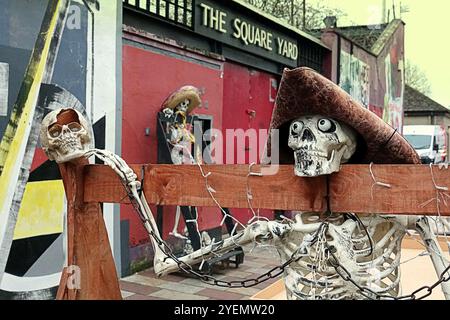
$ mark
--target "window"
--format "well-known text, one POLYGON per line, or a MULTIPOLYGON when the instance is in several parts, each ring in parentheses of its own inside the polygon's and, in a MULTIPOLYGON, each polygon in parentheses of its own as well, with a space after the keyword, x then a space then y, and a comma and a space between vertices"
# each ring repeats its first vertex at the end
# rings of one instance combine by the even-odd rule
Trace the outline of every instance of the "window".
POLYGON ((426 149, 430 148, 432 140, 432 136, 428 135, 405 135, 405 137, 408 141, 413 147, 413 148, 417 150, 422 149, 426 149))

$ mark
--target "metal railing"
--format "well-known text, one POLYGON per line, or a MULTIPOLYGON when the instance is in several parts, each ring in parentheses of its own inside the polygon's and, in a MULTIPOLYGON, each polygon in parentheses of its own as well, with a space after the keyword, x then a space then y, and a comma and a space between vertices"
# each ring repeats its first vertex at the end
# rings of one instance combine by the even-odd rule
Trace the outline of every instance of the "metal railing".
POLYGON ((123 0, 124 7, 128 7, 141 12, 167 20, 173 23, 188 27, 189 28, 193 28, 193 0, 123 0))
POLYGON ((298 61, 298 65, 300 66, 304 66, 309 67, 321 73, 323 72, 323 67, 322 63, 323 59, 323 53, 321 49, 300 44, 300 52, 298 61))

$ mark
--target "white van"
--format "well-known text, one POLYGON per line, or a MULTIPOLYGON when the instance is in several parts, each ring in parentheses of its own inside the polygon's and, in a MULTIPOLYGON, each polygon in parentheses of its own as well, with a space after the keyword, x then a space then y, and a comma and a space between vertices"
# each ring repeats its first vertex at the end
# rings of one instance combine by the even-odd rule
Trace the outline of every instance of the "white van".
POLYGON ((438 125, 409 125, 403 127, 403 135, 418 153, 423 163, 427 164, 432 163, 436 163, 434 164, 445 162, 447 157, 447 137, 445 129, 438 125))

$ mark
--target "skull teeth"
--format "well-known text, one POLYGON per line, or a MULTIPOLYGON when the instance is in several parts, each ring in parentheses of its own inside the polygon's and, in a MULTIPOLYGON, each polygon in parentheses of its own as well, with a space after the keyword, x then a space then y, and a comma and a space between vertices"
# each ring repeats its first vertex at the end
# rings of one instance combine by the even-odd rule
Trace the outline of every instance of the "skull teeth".
POLYGON ((300 148, 301 149, 296 150, 295 153, 298 160, 312 158, 328 158, 328 155, 325 153, 321 151, 317 150, 300 148))
POLYGON ((69 141, 65 141, 65 143, 60 146, 63 152, 68 153, 77 150, 81 150, 82 148, 82 146, 79 141, 71 139, 69 141))
POLYGON ((298 162, 297 166, 302 170, 306 169, 307 168, 312 166, 314 162, 313 160, 302 160, 298 162))

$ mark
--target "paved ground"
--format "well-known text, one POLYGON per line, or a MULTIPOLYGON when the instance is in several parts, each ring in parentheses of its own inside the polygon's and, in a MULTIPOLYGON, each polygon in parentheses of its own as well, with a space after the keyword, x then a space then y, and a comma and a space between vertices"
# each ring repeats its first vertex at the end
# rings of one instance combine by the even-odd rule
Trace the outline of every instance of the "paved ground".
MULTIPOLYGON (((121 280, 122 296, 128 300, 154 300, 161 299, 184 300, 247 300, 279 279, 267 281, 251 288, 237 288, 231 289, 213 286, 204 283, 197 279, 191 278, 181 274, 172 274, 163 278, 156 278, 153 270, 149 269, 121 280)), ((412 249, 407 244, 402 251, 402 261, 410 261, 401 265, 401 272, 402 294, 408 294, 425 285, 430 285, 436 282, 437 276, 429 256, 419 256, 424 249, 412 249)), ((213 275, 219 279, 229 281, 255 278, 281 263, 273 247, 256 248, 251 252, 247 246, 244 263, 237 269, 232 266, 228 268, 218 270, 213 275)), ((427 299, 439 300, 444 299, 442 290, 439 285, 427 299)), ((281 286, 280 297, 274 299, 285 299, 281 286)), ((448 260, 449 255, 445 254, 448 260)))
MULTIPOLYGON (((199 280, 183 274, 179 273, 172 274, 162 278, 157 278, 152 269, 149 269, 122 279, 120 283, 123 297, 127 300, 157 300, 161 299, 184 300, 247 300, 251 297, 277 280, 277 279, 267 281, 250 288, 224 288, 206 284, 199 280)), ((246 251, 244 261, 237 269, 232 265, 226 268, 217 268, 212 276, 225 281, 242 280, 255 278, 280 264, 277 253, 271 248, 255 248, 252 252, 246 251)))

